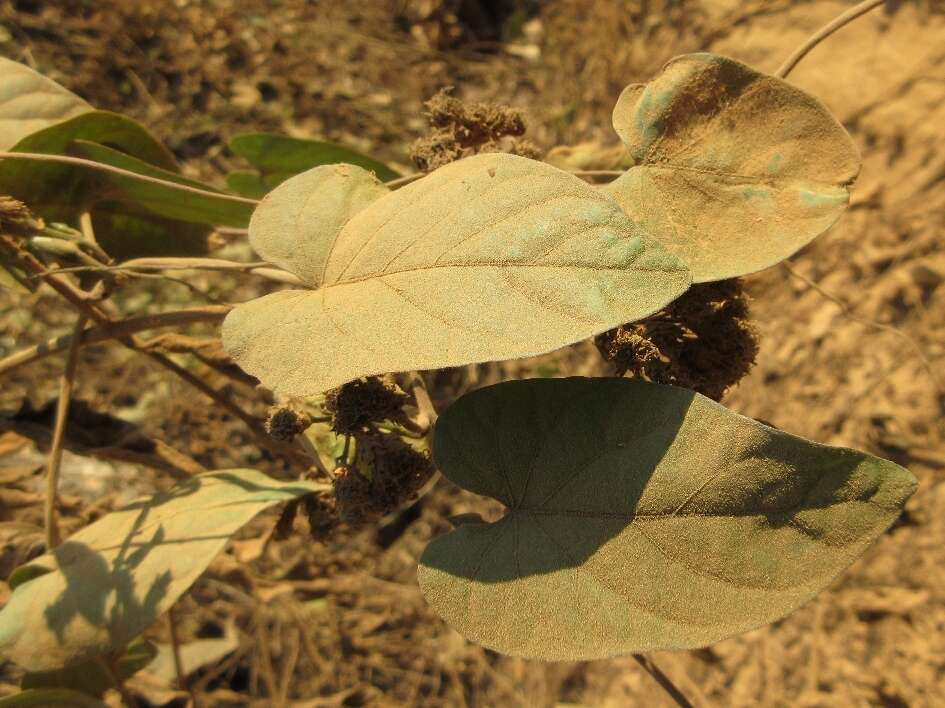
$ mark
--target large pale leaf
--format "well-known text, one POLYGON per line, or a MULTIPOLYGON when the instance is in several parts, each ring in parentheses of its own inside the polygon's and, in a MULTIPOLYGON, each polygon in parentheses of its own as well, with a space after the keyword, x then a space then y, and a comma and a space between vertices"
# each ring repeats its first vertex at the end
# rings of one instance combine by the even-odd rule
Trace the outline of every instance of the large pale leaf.
POLYGON ((274 389, 294 395, 314 394, 361 376, 393 371, 428 369, 543 353, 648 315, 674 299, 690 285, 685 266, 651 240, 612 201, 576 177, 539 162, 505 154, 485 154, 452 163, 414 183, 380 198, 349 218, 349 200, 327 191, 296 193, 285 204, 279 192, 294 189, 292 182, 281 186, 259 208, 250 225, 251 239, 266 252, 275 253, 278 239, 285 254, 297 249, 319 270, 285 260, 319 288, 274 293, 234 308, 222 325, 225 349, 243 368, 274 389), (313 233, 306 225, 317 218, 330 225, 345 223, 341 231, 313 233), (262 224, 275 230, 259 234, 262 224))
POLYGON ((94 110, 87 102, 55 82, 24 65, 0 56, 0 151, 7 151, 28 135, 70 118, 94 110))
POLYGON ((820 102, 787 82, 755 71, 731 59, 711 54, 694 54, 675 58, 649 84, 628 86, 618 100, 612 119, 636 166, 603 189, 634 219, 689 265, 696 283, 739 276, 765 268, 785 259, 832 225, 844 209, 861 160, 849 135, 820 102))
POLYGON ((339 145, 320 141, 296 138, 275 134, 254 133, 240 135, 231 139, 227 147, 246 160, 259 170, 261 182, 256 189, 271 190, 287 179, 317 166, 344 163, 355 165, 375 173, 379 179, 385 181, 397 178, 399 174, 379 161, 339 145))
POLYGON ((71 666, 122 646, 147 627, 185 592, 237 530, 266 507, 325 488, 309 481, 280 482, 254 470, 238 469, 202 474, 167 491, 141 500, 108 515, 75 534, 51 552, 29 565, 50 571, 18 585, 0 615, 0 654, 30 671, 49 671, 71 666))
POLYGON ((509 508, 497 523, 466 524, 432 542, 422 556, 418 582, 428 601, 448 623, 470 639, 503 653, 543 659, 590 659, 632 652, 699 647, 783 617, 827 586, 895 520, 917 483, 906 469, 864 453, 812 443, 747 419, 692 391, 631 379, 573 379, 516 380, 472 392, 442 414, 435 429, 434 456, 444 475, 463 488, 498 499, 509 508))

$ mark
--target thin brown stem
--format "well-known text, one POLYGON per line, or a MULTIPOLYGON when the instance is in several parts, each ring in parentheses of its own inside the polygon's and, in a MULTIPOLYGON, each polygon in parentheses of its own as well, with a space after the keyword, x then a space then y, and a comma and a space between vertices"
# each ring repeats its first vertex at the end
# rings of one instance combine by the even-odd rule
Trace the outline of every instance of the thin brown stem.
POLYGON ((46 484, 46 495, 44 505, 44 522, 47 552, 59 545, 61 539, 58 526, 58 515, 57 511, 58 489, 64 440, 78 359, 79 344, 86 320, 85 315, 80 315, 76 324, 64 371, 60 381, 55 423, 49 454, 46 484))
MULTIPOLYGON (((178 326, 200 322, 217 322, 223 319, 232 308, 228 305, 215 305, 133 317, 114 321, 109 324, 90 327, 82 331, 78 345, 82 347, 113 339, 117 339, 146 330, 178 326)), ((51 355, 68 350, 76 339, 74 334, 49 339, 41 344, 32 346, 10 355, 0 361, 0 376, 18 368, 27 365, 51 355)))
POLYGON ((773 75, 785 79, 801 60, 822 41, 852 21, 883 4, 886 0, 865 0, 840 15, 819 30, 810 37, 787 58, 773 75))
POLYGON ((196 704, 196 699, 192 691, 189 689, 183 664, 181 653, 181 645, 178 633, 176 619, 173 605, 168 610, 166 615, 168 630, 170 636, 177 686, 179 689, 190 693, 193 703, 196 704))
POLYGON ((120 695, 127 708, 138 708, 138 703, 125 684, 123 679, 117 669, 115 660, 111 657, 100 657, 98 662, 120 695))
POLYGON ((0 152, 0 159, 6 159, 49 162, 79 166, 98 170, 141 181, 159 185, 175 190, 254 206, 258 204, 258 200, 241 197, 222 192, 206 190, 138 173, 118 167, 81 158, 41 153, 15 152, 0 152))
MULTIPOLYGON (((142 351, 155 361, 195 387, 223 408, 245 423, 261 446, 280 456, 285 457, 295 462, 305 458, 299 451, 284 443, 280 443, 269 436, 260 421, 244 411, 227 397, 214 389, 189 371, 178 365, 166 356, 157 352, 147 351, 146 343, 135 334, 117 339, 125 346, 135 351, 142 351)), ((55 274, 45 274, 44 281, 82 313, 102 326, 114 325, 115 321, 104 303, 89 301, 86 295, 64 278, 55 274)), ((30 254, 25 252, 11 237, 0 235, 0 247, 15 258, 31 274, 41 273, 45 271, 43 264, 30 254)))
MULTIPOLYGON (((232 271, 255 275, 276 281, 298 286, 305 286, 304 282, 297 276, 287 271, 272 267, 267 262, 243 263, 219 259, 199 258, 141 258, 110 266, 96 265, 77 266, 47 271, 57 273, 115 271, 165 271, 188 270, 232 271)), ((41 273, 33 277, 43 277, 41 273)))
POLYGON ((693 705, 676 685, 672 681, 668 676, 659 669, 653 661, 644 655, 640 654, 631 655, 669 695, 680 708, 694 708, 693 705))

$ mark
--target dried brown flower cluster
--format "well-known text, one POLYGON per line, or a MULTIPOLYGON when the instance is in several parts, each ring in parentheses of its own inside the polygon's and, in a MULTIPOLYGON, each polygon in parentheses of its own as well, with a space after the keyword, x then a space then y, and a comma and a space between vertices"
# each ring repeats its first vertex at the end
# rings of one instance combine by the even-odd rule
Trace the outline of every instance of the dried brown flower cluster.
POLYGON ((637 322, 625 325, 597 336, 595 342, 603 357, 615 365, 617 375, 627 375, 659 383, 676 385, 692 389, 715 400, 720 400, 726 390, 743 378, 754 364, 758 349, 757 333, 748 319, 748 299, 738 278, 710 283, 694 285, 687 293, 656 314, 637 322))
POLYGON ((443 89, 425 103, 428 119, 432 129, 430 133, 414 142, 410 149, 410 157, 420 171, 429 172, 460 159, 480 153, 501 152, 532 158, 540 158, 540 150, 530 141, 521 137, 527 130, 522 112, 509 107, 485 103, 466 104, 449 94, 449 89, 443 89))
POLYGON ((396 387, 377 377, 366 377, 350 382, 328 392, 325 399, 325 409, 332 418, 331 427, 337 434, 354 434, 363 432, 376 423, 386 420, 400 422, 404 419, 403 406, 408 400, 408 396, 396 387))

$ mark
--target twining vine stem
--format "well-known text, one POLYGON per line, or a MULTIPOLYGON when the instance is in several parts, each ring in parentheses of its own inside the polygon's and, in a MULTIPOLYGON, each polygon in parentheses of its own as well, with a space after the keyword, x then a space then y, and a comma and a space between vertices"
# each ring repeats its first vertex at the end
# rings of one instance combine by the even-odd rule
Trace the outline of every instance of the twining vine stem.
POLYGON ((883 4, 886 0, 865 0, 840 15, 819 30, 794 51, 777 70, 774 75, 780 78, 784 79, 807 54, 826 38, 852 21, 864 14, 883 4))
POLYGON ((632 656, 673 699, 680 708, 694 708, 693 704, 689 701, 683 693, 675 685, 669 677, 659 669, 653 661, 644 655, 640 654, 633 654, 632 656))
POLYGON ((73 346, 81 347, 113 339, 119 339, 138 332, 199 322, 220 322, 233 307, 226 305, 213 305, 155 314, 150 314, 113 321, 109 324, 99 325, 83 329, 77 338, 76 333, 49 339, 43 343, 29 347, 0 360, 0 376, 20 367, 32 363, 48 356, 68 350, 73 346))
POLYGON ((61 539, 59 531, 57 505, 62 452, 78 359, 79 344, 86 321, 85 315, 80 314, 76 323, 64 371, 60 379, 59 396, 57 402, 55 423, 50 447, 46 483, 46 494, 44 502, 44 524, 47 552, 59 545, 61 539))

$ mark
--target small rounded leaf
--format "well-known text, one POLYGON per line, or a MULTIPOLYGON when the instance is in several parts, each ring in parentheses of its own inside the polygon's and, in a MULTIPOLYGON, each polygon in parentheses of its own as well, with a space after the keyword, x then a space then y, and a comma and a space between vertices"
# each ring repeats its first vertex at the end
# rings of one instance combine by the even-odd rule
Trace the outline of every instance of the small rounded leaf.
POLYGON ((313 184, 314 192, 301 189, 312 172, 288 181, 272 192, 251 220, 253 242, 267 258, 278 258, 319 289, 281 291, 236 307, 222 325, 224 346, 237 363, 268 386, 286 394, 302 396, 317 393, 362 376, 398 371, 429 369, 544 353, 652 313, 685 292, 691 279, 685 266, 636 227, 612 200, 578 178, 541 162, 505 154, 484 154, 454 162, 360 210, 333 236, 332 229, 313 231, 306 216, 319 205, 345 203, 325 185, 313 184))
POLYGON ((33 562, 46 572, 19 584, 0 613, 0 654, 31 672, 47 672, 69 667, 122 647, 150 625, 185 592, 221 550, 236 531, 265 508, 323 489, 324 485, 306 481, 281 482, 254 470, 235 469, 212 472, 194 477, 165 492, 138 501, 105 516, 74 534, 51 552, 33 562))
POLYGON ((900 466, 860 452, 816 444, 747 419, 692 391, 634 380, 573 378, 512 381, 473 392, 460 399, 439 418, 434 437, 434 457, 444 476, 465 489, 500 500, 509 511, 496 523, 463 525, 430 543, 420 560, 419 583, 429 603, 451 626, 470 639, 502 653, 548 660, 587 660, 634 652, 701 647, 785 616, 828 585, 895 521, 917 482, 900 466))
POLYGON ((669 62, 658 76, 646 85, 631 85, 624 90, 614 109, 613 122, 635 165, 622 176, 603 188, 630 216, 691 267, 694 282, 706 282, 744 275, 774 265, 798 250, 832 225, 849 202, 849 188, 859 171, 860 157, 851 137, 818 100, 779 78, 765 75, 726 57, 706 53, 681 56, 669 62))
POLYGON ((267 195, 252 215, 249 229, 251 245, 263 258, 297 275, 307 284, 316 289, 321 284, 326 264, 332 245, 348 221, 357 213, 390 191, 371 173, 351 164, 336 164, 317 167, 289 179, 267 195))

